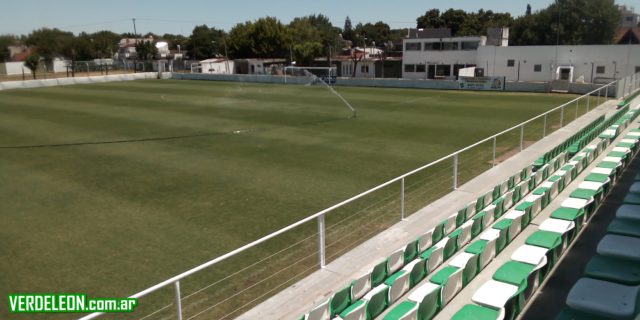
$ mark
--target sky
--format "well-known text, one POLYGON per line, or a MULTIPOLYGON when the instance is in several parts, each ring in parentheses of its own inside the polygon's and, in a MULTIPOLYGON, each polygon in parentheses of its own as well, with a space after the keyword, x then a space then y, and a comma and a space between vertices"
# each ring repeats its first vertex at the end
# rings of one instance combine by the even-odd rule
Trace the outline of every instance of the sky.
MULTIPOLYGON (((335 26, 343 27, 346 16, 350 17, 354 26, 358 23, 384 21, 393 28, 415 27, 416 18, 432 8, 443 10, 450 8, 476 11, 481 8, 498 12, 510 12, 514 17, 524 14, 528 2, 532 7, 533 11, 545 8, 555 0, 449 0, 445 1, 423 0, 379 0, 357 1, 325 0, 230 0, 225 1, 201 0, 179 1, 155 0, 111 0, 107 1, 79 0, 21 0, 4 2, 0 6, 0 34, 27 34, 33 30, 43 27, 56 28, 77 33, 84 31, 91 33, 102 30, 110 30, 118 33, 133 32, 132 18, 136 18, 136 29, 139 34, 150 32, 160 35, 166 33, 189 35, 195 25, 204 24, 228 31, 237 23, 266 16, 275 16, 285 23, 290 22, 293 18, 313 14, 325 14, 335 26)), ((640 0, 616 0, 616 4, 622 4, 640 9, 640 0)))

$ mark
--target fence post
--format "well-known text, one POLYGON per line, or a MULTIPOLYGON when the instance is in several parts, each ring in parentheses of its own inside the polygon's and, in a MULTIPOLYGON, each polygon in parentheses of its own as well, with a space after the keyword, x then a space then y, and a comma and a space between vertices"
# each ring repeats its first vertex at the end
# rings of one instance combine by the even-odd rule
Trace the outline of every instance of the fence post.
POLYGON ((496 163, 496 152, 497 136, 494 136, 493 141, 493 158, 492 167, 495 167, 496 163))
POLYGON ((178 281, 177 280, 174 284, 175 288, 176 312, 177 318, 178 320, 182 320, 182 308, 181 301, 180 282, 178 281))
POLYGON ((524 125, 521 125, 520 128, 520 151, 524 150, 523 149, 524 130, 524 125))
POLYGON ((586 113, 588 113, 590 108, 590 99, 591 95, 590 93, 587 97, 587 104, 586 113))
POLYGON ((548 113, 545 113, 544 118, 543 133, 543 137, 546 137, 546 133, 547 121, 547 117, 548 113))
POLYGON ((605 93, 604 100, 605 104, 608 100, 608 90, 609 86, 608 85, 605 89, 605 93))
POLYGON ((601 93, 601 88, 599 89, 598 90, 597 104, 595 105, 599 106, 601 103, 600 104, 601 93))
POLYGON ((564 112, 565 106, 564 105, 561 109, 560 120, 560 128, 564 127, 563 126, 563 124, 564 112))
POLYGON ((456 190, 457 188, 457 182, 458 164, 458 153, 455 153, 453 159, 453 189, 456 190))
POLYGON ((579 106, 579 102, 580 98, 579 97, 576 101, 576 105, 575 116, 574 120, 576 120, 578 117, 579 106))
POLYGON ((325 257, 325 215, 323 214, 319 216, 318 217, 318 231, 319 239, 318 243, 319 249, 319 256, 320 268, 324 268, 326 264, 325 257))
POLYGON ((405 180, 404 176, 401 180, 401 184, 400 201, 401 221, 405 220, 405 215, 404 217, 405 209, 405 180))

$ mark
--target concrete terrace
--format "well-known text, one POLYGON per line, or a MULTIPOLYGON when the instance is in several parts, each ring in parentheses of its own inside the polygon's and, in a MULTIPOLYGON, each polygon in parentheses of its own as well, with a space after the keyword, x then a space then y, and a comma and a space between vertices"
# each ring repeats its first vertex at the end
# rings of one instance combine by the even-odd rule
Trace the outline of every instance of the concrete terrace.
MULTIPOLYGON (((528 147, 524 150, 487 171, 436 201, 382 232, 330 263, 324 268, 317 271, 265 301, 242 315, 237 319, 278 319, 295 318, 307 312, 319 303, 330 297, 332 293, 341 288, 355 278, 369 270, 382 259, 428 230, 436 226, 439 222, 488 191, 490 187, 502 182, 524 167, 531 164, 540 156, 601 115, 609 116, 616 111, 615 100, 611 100, 594 109, 590 112, 528 147)), ((469 302, 472 294, 483 282, 483 278, 490 277, 492 270, 500 266, 510 255, 509 251, 505 251, 496 258, 468 285, 437 315, 436 319, 447 319, 463 305, 469 302)), ((528 234, 532 233, 536 225, 523 231, 505 250, 513 250, 523 243, 528 234)), ((562 202, 562 198, 556 200, 533 221, 535 225, 547 216, 562 202)), ((394 308, 393 304, 378 318, 383 319, 385 313, 394 308)), ((397 303, 404 300, 413 291, 409 291, 397 303)), ((559 197, 568 197, 563 193, 559 197)))

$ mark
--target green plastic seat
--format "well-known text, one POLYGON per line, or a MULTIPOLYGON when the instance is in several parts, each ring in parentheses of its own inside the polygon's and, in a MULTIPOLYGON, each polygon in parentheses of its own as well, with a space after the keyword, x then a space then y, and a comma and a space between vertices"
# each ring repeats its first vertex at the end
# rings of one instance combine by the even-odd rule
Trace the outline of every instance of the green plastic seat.
POLYGON ((447 266, 442 269, 433 275, 429 280, 431 283, 436 284, 442 287, 440 302, 441 307, 442 306, 446 305, 457 292, 461 290, 462 286, 462 273, 463 269, 451 266, 447 266))
POLYGON ((347 308, 351 303, 351 292, 352 286, 350 285, 336 292, 332 297, 330 301, 330 317, 332 318, 339 314, 347 308))
POLYGON ((411 242, 405 247, 404 254, 404 263, 405 265, 413 260, 417 257, 418 253, 418 240, 416 240, 411 242))
POLYGON ((615 234, 634 237, 640 237, 640 221, 629 219, 620 218, 616 218, 608 225, 607 232, 611 234, 615 234))
POLYGON ((433 246, 420 254, 419 258, 425 261, 425 270, 427 274, 435 270, 443 261, 442 248, 433 246))
POLYGON ((485 212, 481 212, 477 214, 472 218, 473 223, 471 229, 471 237, 474 238, 481 233, 484 229, 484 224, 485 212))
POLYGON ((446 221, 441 221, 434 229, 432 235, 432 243, 436 243, 440 241, 444 236, 444 232, 446 221))
POLYGON ((476 305, 472 304, 468 304, 463 306, 460 310, 453 315, 451 319, 454 320, 495 320, 499 319, 500 311, 489 308, 476 305))
POLYGON ((371 275, 371 287, 375 287, 384 282, 384 281, 387 277, 388 268, 387 270, 388 259, 385 259, 385 260, 379 263, 373 267, 371 275))
POLYGON ((510 219, 503 219, 493 224, 492 228, 500 231, 500 236, 496 243, 496 247, 497 253, 501 252, 504 248, 511 240, 515 235, 510 235, 510 230, 514 220, 510 219), (503 237, 504 241, 500 241, 503 237))
POLYGON ((585 213, 584 209, 580 209, 564 207, 560 207, 552 212, 550 217, 552 218, 570 221, 574 222, 578 230, 580 229, 584 221, 585 213))
POLYGON ((516 261, 508 261, 498 268, 492 277, 494 280, 510 284, 519 287, 519 292, 524 293, 524 300, 528 299, 533 291, 538 274, 535 270, 536 266, 529 264, 516 261))
POLYGON ((622 284, 633 285, 640 285, 640 264, 621 258, 609 257, 596 254, 591 259, 587 265, 584 272, 585 276, 592 278, 615 282, 622 284))
POLYGON ((572 192, 571 191, 570 197, 573 198, 583 199, 588 200, 593 199, 599 202, 603 195, 603 190, 601 187, 599 190, 583 189, 577 189, 572 192))
POLYGON ((540 247, 548 249, 547 258, 550 267, 552 267, 556 262, 562 250, 563 244, 562 235, 558 233, 547 231, 542 230, 538 230, 529 236, 525 241, 526 244, 540 247))
POLYGON ((418 303, 410 301, 403 301, 386 314, 383 320, 396 320, 413 319, 417 318, 418 307, 418 303))

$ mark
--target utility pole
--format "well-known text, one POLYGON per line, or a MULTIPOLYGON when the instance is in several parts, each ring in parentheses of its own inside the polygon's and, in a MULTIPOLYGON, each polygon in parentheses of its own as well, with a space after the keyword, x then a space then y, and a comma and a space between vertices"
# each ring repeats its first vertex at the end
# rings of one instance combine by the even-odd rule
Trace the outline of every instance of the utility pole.
MULTIPOLYGON (((132 18, 134 31, 134 38, 137 39, 137 34, 135 20, 136 22, 136 18, 132 18)), ((137 40, 136 41, 137 43, 137 40)))

